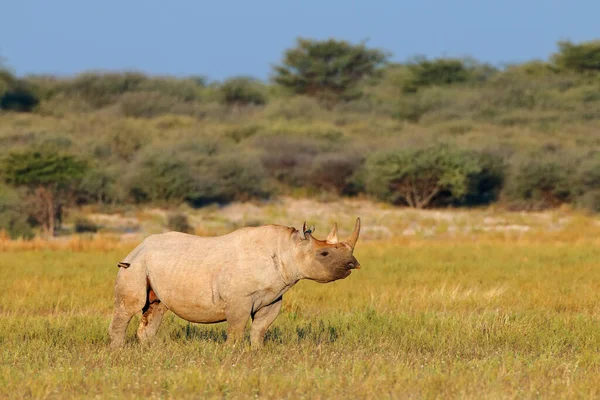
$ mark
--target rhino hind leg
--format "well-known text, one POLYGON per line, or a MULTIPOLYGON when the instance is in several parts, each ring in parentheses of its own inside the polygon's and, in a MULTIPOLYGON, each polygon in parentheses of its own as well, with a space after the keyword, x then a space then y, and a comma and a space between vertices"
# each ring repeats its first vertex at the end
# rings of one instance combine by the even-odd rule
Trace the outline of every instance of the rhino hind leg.
POLYGON ((109 332, 112 348, 118 348, 124 345, 127 327, 131 319, 134 315, 142 310, 147 302, 148 293, 146 279, 141 268, 138 272, 133 268, 129 268, 120 270, 115 287, 115 297, 113 318, 109 327, 109 332))
POLYGON ((163 303, 158 300, 152 301, 152 291, 150 291, 149 300, 149 304, 144 308, 143 313, 137 333, 137 336, 140 342, 145 342, 153 338, 156 334, 161 323, 163 316, 168 309, 163 303))

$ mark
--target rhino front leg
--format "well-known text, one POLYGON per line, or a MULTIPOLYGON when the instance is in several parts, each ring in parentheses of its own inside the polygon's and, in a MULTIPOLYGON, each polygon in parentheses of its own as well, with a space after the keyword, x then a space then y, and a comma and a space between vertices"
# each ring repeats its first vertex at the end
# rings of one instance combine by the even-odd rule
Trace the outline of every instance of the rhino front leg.
POLYGON ((264 341, 264 337, 267 330, 279 314, 282 304, 282 296, 273 303, 260 309, 252 316, 251 335, 251 346, 254 348, 262 347, 264 341))
POLYGON ((226 314, 226 319, 228 324, 227 333, 227 344, 233 344, 239 342, 243 338, 246 325, 251 313, 251 305, 248 301, 248 304, 238 304, 228 307, 226 314))

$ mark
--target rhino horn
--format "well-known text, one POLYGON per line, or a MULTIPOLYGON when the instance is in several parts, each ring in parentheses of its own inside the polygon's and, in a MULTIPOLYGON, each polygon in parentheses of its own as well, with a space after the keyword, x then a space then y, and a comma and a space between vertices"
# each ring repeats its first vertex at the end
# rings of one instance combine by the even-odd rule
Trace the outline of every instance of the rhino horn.
POLYGON ((331 231, 327 237, 326 240, 328 243, 332 243, 333 244, 338 243, 337 231, 338 227, 337 228, 337 223, 335 223, 331 231))
POLYGON ((361 225, 360 218, 357 218, 355 226, 353 231, 351 235, 347 241, 346 242, 353 250, 355 246, 359 236, 360 230, 361 225))

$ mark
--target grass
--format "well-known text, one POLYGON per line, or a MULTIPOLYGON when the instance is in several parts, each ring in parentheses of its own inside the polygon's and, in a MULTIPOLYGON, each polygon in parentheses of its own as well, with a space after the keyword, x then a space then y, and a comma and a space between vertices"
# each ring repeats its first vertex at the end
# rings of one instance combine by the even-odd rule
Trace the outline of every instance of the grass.
POLYGON ((445 238, 359 242, 356 255, 364 267, 345 280, 325 285, 303 281, 285 295, 283 310, 269 332, 264 350, 252 351, 247 343, 235 348, 225 346, 225 324, 194 326, 168 313, 155 341, 142 347, 133 336, 139 317, 130 325, 126 349, 109 352, 107 329, 112 308, 112 287, 117 270, 114 263, 129 251, 125 248, 15 249, 3 252, 0 263, 0 398, 196 398, 215 397, 238 398, 361 398, 450 397, 469 398, 596 397, 600 395, 600 251, 596 237, 555 240, 508 240, 482 236, 471 241, 445 238))

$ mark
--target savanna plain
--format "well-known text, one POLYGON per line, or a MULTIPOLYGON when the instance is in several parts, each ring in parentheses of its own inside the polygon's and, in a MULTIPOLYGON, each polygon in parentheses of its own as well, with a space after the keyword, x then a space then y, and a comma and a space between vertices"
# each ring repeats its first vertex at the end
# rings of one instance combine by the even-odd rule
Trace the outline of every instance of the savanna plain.
MULTIPOLYGON (((226 324, 195 325, 168 313, 154 341, 144 346, 135 337, 139 315, 130 324, 125 349, 110 352, 107 330, 112 310, 112 290, 117 270, 115 264, 132 249, 137 239, 78 236, 61 242, 0 240, 0 398, 251 398, 592 398, 600 395, 600 219, 566 209, 537 213, 500 212, 492 209, 461 211, 412 211, 383 207, 375 211, 369 204, 310 204, 319 239, 328 231, 327 207, 338 210, 341 234, 348 234, 354 214, 361 213, 365 229, 355 253, 363 267, 344 280, 325 285, 302 281, 285 295, 281 313, 269 331, 264 349, 251 350, 248 339, 236 347, 226 345, 226 324)), ((237 225, 249 224, 248 216, 299 226, 285 210, 302 210, 303 203, 288 199, 279 209, 238 205, 197 211, 191 219, 220 233, 232 228, 224 222, 237 216, 237 225)))

